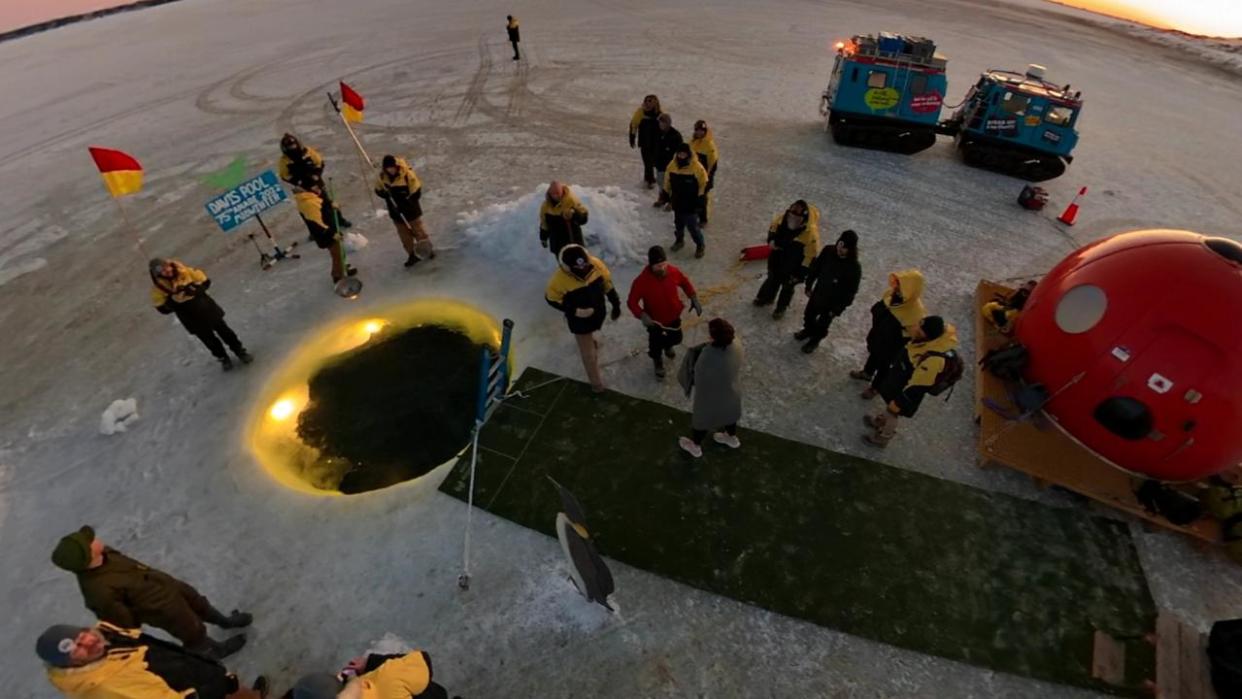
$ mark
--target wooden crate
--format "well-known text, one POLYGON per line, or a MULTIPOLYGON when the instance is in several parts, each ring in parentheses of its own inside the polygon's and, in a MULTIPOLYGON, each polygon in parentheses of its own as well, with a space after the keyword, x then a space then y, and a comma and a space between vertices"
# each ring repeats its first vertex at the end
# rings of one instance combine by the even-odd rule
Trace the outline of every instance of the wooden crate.
POLYGON ((1206 636, 1167 612, 1161 611, 1158 617, 1155 637, 1157 673, 1154 690, 1157 699, 1215 699, 1217 695, 1212 687, 1210 679, 1210 665, 1206 652, 1207 641, 1206 636))
MULTIPOLYGON (((976 413, 980 428, 978 446, 980 467, 1002 466, 1028 474, 1042 487, 1056 485, 1140 518, 1152 524, 1214 543, 1220 541, 1220 525, 1208 516, 1185 526, 1173 524, 1163 517, 1149 513, 1136 499, 1133 491, 1139 480, 1108 463, 1080 445, 1057 426, 1052 418, 1044 414, 1022 421, 1008 420, 984 405, 985 397, 1003 406, 1012 405, 1003 381, 984 371, 976 362, 976 413)), ((1009 293, 1011 288, 985 280, 979 283, 975 295, 976 359, 981 358, 990 350, 1010 341, 982 317, 981 308, 998 294, 1009 293)))

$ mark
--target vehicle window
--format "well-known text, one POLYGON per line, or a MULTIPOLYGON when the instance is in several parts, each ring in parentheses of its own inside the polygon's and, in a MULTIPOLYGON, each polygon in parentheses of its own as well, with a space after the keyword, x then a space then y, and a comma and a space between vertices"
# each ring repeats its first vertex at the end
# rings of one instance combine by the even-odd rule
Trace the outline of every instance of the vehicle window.
POLYGON ((869 88, 885 88, 887 85, 887 73, 880 71, 871 71, 868 76, 867 84, 869 88))
POLYGON ((1020 115, 1024 115, 1027 108, 1030 102, 1030 98, 1024 95, 1009 92, 1005 92, 1001 105, 1002 109, 1011 114, 1020 115))
POLYGON ((1058 106, 1053 106, 1045 115, 1045 121, 1051 124, 1064 126, 1069 124, 1073 118, 1074 114, 1074 110, 1070 107, 1058 106))
POLYGON ((857 67, 853 67, 851 74, 851 81, 857 83, 859 76, 859 71, 857 67))
POLYGON ((916 75, 911 78, 910 85, 910 92, 914 95, 921 95, 927 93, 927 76, 923 75, 916 75))

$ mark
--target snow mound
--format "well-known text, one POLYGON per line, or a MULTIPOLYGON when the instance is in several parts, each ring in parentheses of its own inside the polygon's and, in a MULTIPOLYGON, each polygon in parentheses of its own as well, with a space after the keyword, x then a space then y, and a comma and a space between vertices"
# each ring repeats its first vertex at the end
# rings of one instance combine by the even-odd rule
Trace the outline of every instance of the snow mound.
POLYGON ((138 420, 138 416, 135 398, 121 399, 113 401, 101 415, 100 428, 100 434, 111 435, 120 432, 125 432, 129 426, 138 420))
POLYGON ((344 245, 347 252, 357 252, 368 246, 369 242, 367 238, 359 233, 349 232, 344 234, 344 245))
POLYGON ((373 642, 367 652, 369 654, 393 655, 395 654, 404 655, 410 653, 414 648, 413 644, 391 632, 386 632, 381 638, 373 642))
MULTIPOLYGON (((548 270, 550 254, 538 243, 539 211, 545 196, 546 187, 542 185, 533 191, 514 200, 489 205, 481 209, 460 212, 457 217, 457 225, 468 243, 482 252, 488 258, 519 267, 542 271, 548 270)), ((586 245, 589 251, 610 265, 640 264, 645 260, 646 240, 651 239, 639 220, 643 204, 635 195, 615 186, 599 188, 571 186, 572 190, 589 210, 589 221, 583 228, 586 245)))

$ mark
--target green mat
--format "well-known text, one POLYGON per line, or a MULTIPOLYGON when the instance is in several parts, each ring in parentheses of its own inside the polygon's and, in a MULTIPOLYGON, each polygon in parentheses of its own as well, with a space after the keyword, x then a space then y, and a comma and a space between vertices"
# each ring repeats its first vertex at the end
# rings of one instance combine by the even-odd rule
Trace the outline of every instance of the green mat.
MULTIPOLYGON (((584 384, 530 368, 515 385, 530 397, 510 399, 497 411, 481 435, 475 502, 488 511, 551 536, 560 501, 545 475, 551 475, 578 496, 604 556, 718 594, 869 639, 1009 673, 1115 693, 1138 694, 1091 679, 1092 634, 1097 627, 1126 643, 1127 681, 1133 687, 1154 674, 1153 650, 1140 637, 1154 628, 1156 613, 1128 529, 1119 523, 977 489, 753 431, 741 430, 742 448, 734 452, 708 441, 703 459, 692 461, 675 446, 688 427, 688 413, 612 392, 595 397, 584 384)), ((440 489, 464 500, 470 458, 461 459, 440 489)))

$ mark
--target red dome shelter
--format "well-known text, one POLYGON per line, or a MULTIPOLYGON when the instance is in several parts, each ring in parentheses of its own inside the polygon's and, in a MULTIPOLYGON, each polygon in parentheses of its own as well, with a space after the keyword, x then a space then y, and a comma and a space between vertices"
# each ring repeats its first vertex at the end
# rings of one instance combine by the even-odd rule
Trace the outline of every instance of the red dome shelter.
POLYGON ((1071 437, 1107 461, 1127 471, 1166 481, 1193 481, 1242 464, 1242 245, 1229 239, 1207 237, 1187 231, 1151 230, 1122 234, 1089 244, 1064 259, 1038 284, 1017 323, 1017 337, 1031 352, 1026 380, 1041 383, 1052 397, 1045 409, 1071 437))

